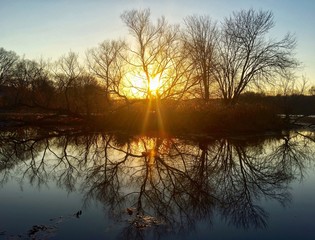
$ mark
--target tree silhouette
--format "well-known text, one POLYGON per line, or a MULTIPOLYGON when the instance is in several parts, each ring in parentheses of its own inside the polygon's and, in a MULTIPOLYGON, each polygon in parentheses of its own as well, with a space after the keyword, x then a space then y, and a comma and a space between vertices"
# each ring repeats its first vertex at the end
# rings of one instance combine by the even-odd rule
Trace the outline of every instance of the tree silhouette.
POLYGON ((100 79, 105 91, 106 97, 107 102, 110 103, 111 96, 115 98, 116 97, 122 97, 127 100, 127 96, 125 96, 122 90, 123 86, 123 79, 125 75, 127 70, 125 61, 126 49, 126 43, 122 41, 116 41, 105 41, 101 43, 98 47, 91 49, 87 52, 87 59, 89 71, 98 79, 100 79))
POLYGON ((10 84, 10 80, 13 74, 14 66, 15 68, 14 64, 18 61, 19 58, 14 51, 8 51, 1 47, 0 50, 0 85, 3 85, 10 84))
POLYGON ((256 84, 261 85, 264 83, 273 81, 277 75, 284 75, 288 71, 297 66, 297 62, 293 55, 293 51, 295 47, 296 43, 295 39, 292 35, 288 34, 280 41, 276 41, 266 38, 267 33, 274 27, 273 14, 269 11, 256 11, 251 9, 247 11, 243 10, 235 13, 224 21, 220 38, 218 62, 216 66, 216 80, 218 83, 220 91, 224 100, 229 103, 236 103, 241 93, 251 84, 256 84))
POLYGON ((73 109, 73 105, 71 101, 71 90, 74 89, 79 79, 83 74, 83 68, 79 62, 78 56, 79 55, 73 52, 71 50, 68 54, 63 56, 56 62, 54 71, 55 75, 55 78, 57 82, 57 88, 60 92, 64 93, 65 101, 65 109, 69 112, 74 112, 73 109))
POLYGON ((149 9, 137 10, 126 11, 120 16, 128 28, 131 35, 135 40, 135 46, 130 49, 130 57, 129 61, 131 72, 138 77, 138 81, 142 81, 142 84, 134 86, 131 82, 131 87, 135 88, 144 95, 145 98, 151 99, 155 97, 160 98, 177 98, 182 97, 183 93, 190 85, 190 83, 186 81, 187 67, 183 57, 181 54, 179 41, 178 26, 168 24, 164 17, 159 18, 156 24, 152 23, 150 17, 151 14, 149 9), (153 80, 157 81, 158 89, 150 89, 152 88, 151 84, 153 80))
POLYGON ((214 22, 207 16, 195 16, 189 16, 184 19, 185 24, 185 28, 183 32, 184 51, 185 55, 191 64, 191 70, 193 73, 191 77, 198 85, 201 93, 202 98, 208 101, 210 98, 210 92, 214 90, 212 88, 215 81, 214 74, 215 64, 217 60, 217 49, 218 39, 219 33, 215 22, 214 22))

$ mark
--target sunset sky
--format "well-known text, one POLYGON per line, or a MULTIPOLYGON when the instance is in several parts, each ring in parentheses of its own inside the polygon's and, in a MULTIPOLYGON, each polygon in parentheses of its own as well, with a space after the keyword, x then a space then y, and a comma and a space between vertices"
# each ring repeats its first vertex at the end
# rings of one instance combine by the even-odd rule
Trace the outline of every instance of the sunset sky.
POLYGON ((55 60, 70 50, 79 53, 82 57, 88 48, 94 47, 103 40, 120 38, 125 39, 128 33, 120 18, 121 13, 125 10, 150 8, 153 20, 162 15, 166 17, 170 23, 182 23, 185 16, 196 14, 201 15, 208 15, 214 20, 221 21, 235 11, 252 8, 256 9, 269 10, 273 11, 276 24, 270 36, 279 39, 288 32, 294 33, 297 37, 298 45, 296 49, 296 56, 303 64, 298 75, 305 75, 311 85, 315 85, 315 1, 311 0, 158 0, 57 0, 0 0, 0 47, 14 51, 19 55, 30 59, 47 58, 55 60))

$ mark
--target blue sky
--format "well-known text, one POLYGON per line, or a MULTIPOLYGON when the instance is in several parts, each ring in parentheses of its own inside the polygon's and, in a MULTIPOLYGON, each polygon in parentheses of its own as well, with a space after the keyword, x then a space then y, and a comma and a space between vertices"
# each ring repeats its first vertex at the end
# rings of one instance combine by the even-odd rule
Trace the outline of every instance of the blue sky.
POLYGON ((271 33, 272 37, 279 39, 289 31, 296 35, 298 42, 296 53, 297 58, 304 64, 299 73, 305 75, 311 83, 315 85, 315 0, 309 0, 110 0, 0 0, 0 46, 31 59, 46 58, 56 59, 71 50, 83 56, 86 50, 107 39, 126 38, 127 30, 120 19, 120 15, 124 10, 150 8, 152 13, 153 19, 163 15, 172 23, 181 23, 184 16, 195 14, 208 15, 219 22, 229 15, 234 11, 251 8, 266 10, 271 10, 274 14, 276 25, 271 33))

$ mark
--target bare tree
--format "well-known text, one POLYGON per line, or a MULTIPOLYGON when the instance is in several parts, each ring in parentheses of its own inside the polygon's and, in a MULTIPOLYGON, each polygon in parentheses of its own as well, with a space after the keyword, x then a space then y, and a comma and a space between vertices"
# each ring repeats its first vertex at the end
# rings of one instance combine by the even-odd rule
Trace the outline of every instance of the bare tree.
POLYGON ((13 73, 14 68, 14 64, 18 61, 19 57, 17 56, 15 52, 11 51, 6 51, 4 48, 0 48, 0 85, 7 84, 10 80, 10 78, 13 73))
POLYGON ((55 92, 54 83, 52 80, 51 75, 50 68, 50 64, 49 62, 42 59, 38 60, 40 61, 36 61, 35 68, 36 66, 35 76, 31 82, 31 86, 32 100, 33 105, 38 106, 44 108, 52 108, 53 106, 53 100, 55 92))
POLYGON ((62 56, 57 63, 56 62, 54 73, 55 71, 55 78, 57 82, 57 88, 64 93, 66 104, 66 109, 71 112, 70 101, 70 91, 75 85, 77 80, 82 76, 83 72, 83 68, 80 64, 78 58, 78 54, 75 53, 71 51, 66 55, 62 56))
POLYGON ((131 71, 134 71, 135 73, 143 83, 144 87, 136 86, 138 91, 143 93, 144 96, 151 99, 155 95, 159 98, 169 98, 181 95, 183 88, 187 88, 186 81, 184 81, 183 77, 186 71, 184 62, 179 50, 180 46, 179 41, 178 26, 174 26, 167 23, 166 19, 162 17, 158 19, 156 24, 153 24, 150 19, 151 14, 149 8, 141 11, 136 10, 126 11, 121 15, 123 21, 129 29, 130 34, 135 38, 135 47, 130 49, 131 57, 129 62, 131 71), (152 85, 152 81, 156 81, 159 83, 154 88, 152 85))
POLYGON ((48 74, 46 64, 42 61, 38 62, 34 60, 22 59, 15 63, 13 74, 10 81, 9 85, 14 87, 16 89, 15 100, 16 105, 22 101, 24 104, 35 103, 35 94, 40 93, 37 91, 39 86, 49 85, 48 74))
POLYGON ((208 101, 210 97, 210 87, 214 81, 214 72, 216 53, 218 34, 216 23, 211 20, 209 16, 197 16, 189 16, 184 19, 185 27, 183 34, 184 50, 186 58, 190 61, 192 68, 193 74, 192 78, 200 87, 200 93, 203 99, 208 101))
POLYGON ((105 41, 101 43, 98 47, 91 49, 87 52, 87 62, 89 70, 96 78, 101 80, 103 86, 104 84, 107 100, 107 102, 110 103, 110 96, 112 95, 120 97, 127 99, 125 95, 121 91, 123 77, 126 71, 124 60, 125 56, 126 45, 124 41, 119 41, 114 40, 112 41, 105 41))
POLYGON ((261 84, 272 81, 276 75, 283 74, 288 70, 297 66, 297 62, 292 54, 296 44, 296 39, 288 33, 282 40, 278 41, 266 38, 266 34, 272 29, 274 25, 273 14, 269 11, 256 11, 251 9, 247 11, 243 10, 239 12, 234 12, 231 17, 225 19, 222 28, 219 50, 219 61, 216 68, 216 79, 218 83, 220 92, 225 101, 232 104, 236 103, 239 96, 250 83, 261 84))
POLYGON ((299 95, 303 95, 305 94, 307 89, 308 89, 308 82, 307 77, 303 76, 299 78, 292 73, 288 72, 288 73, 279 78, 276 83, 278 87, 277 88, 275 93, 278 95, 285 96, 299 95))

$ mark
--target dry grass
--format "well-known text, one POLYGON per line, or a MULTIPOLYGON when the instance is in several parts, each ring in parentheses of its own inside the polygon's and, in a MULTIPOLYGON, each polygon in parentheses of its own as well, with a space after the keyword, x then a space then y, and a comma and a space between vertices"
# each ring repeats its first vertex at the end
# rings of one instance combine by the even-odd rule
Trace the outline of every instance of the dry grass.
POLYGON ((244 103, 233 106, 228 106, 215 102, 210 103, 182 102, 168 102, 161 103, 157 108, 153 103, 150 107, 144 102, 98 117, 93 119, 93 125, 102 128, 111 129, 115 129, 134 132, 149 131, 164 131, 174 133, 189 133, 193 132, 197 133, 228 132, 258 132, 272 130, 279 130, 284 126, 280 118, 278 118, 276 110, 261 104, 254 104, 244 103))

